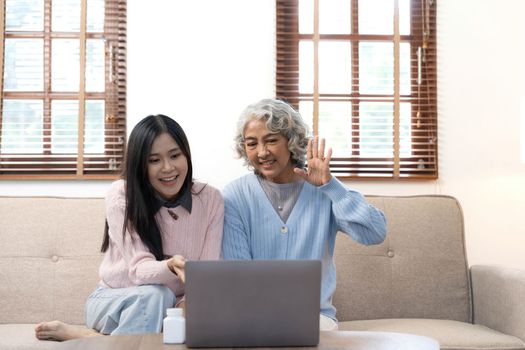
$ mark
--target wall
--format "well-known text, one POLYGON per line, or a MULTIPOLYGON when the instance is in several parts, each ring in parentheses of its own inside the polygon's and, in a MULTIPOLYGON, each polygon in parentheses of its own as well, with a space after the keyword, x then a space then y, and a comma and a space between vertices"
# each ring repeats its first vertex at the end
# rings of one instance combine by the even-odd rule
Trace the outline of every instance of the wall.
MULTIPOLYGON (((525 243, 525 227, 521 218, 525 210, 525 164, 520 161, 520 123, 525 123, 525 23, 522 16, 525 10, 525 2, 519 0, 489 1, 464 0, 460 1, 439 1, 439 26, 438 30, 439 56, 439 78, 440 172, 440 186, 443 192, 455 196, 461 200, 466 220, 466 237, 470 263, 493 263, 525 267, 525 255, 522 250, 525 243)), ((521 142, 525 142, 525 135, 521 135, 521 142)))
MULTIPOLYGON (((352 181, 347 184, 367 194, 402 195, 443 193, 455 196, 461 201, 465 216, 468 256, 471 264, 494 263, 525 268, 525 256, 521 248, 525 243, 525 229, 520 216, 525 210, 525 164, 520 163, 520 126, 525 128, 525 55, 525 22, 519 17, 525 12, 525 0, 504 0, 497 2, 486 0, 439 0, 438 12, 439 108, 440 179, 436 181, 403 182, 381 181, 352 181)), ((220 188, 232 179, 246 172, 240 161, 233 158, 232 139, 236 118, 246 105, 274 94, 274 7, 272 0, 201 0, 185 1, 152 0, 128 2, 128 132, 139 119, 148 114, 162 113, 175 117, 187 131, 192 147, 196 177, 220 188)), ((103 196, 109 182, 21 182, 0 182, 0 195, 103 196)))

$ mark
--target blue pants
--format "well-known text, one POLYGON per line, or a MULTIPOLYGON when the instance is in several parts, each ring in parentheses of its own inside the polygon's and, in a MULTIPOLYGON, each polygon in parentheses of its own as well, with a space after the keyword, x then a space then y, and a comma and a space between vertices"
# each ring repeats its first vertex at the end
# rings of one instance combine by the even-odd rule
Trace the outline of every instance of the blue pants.
POLYGON ((167 287, 163 285, 143 285, 126 288, 110 288, 99 286, 88 298, 86 305, 86 325, 90 328, 94 329, 103 334, 122 334, 155 333, 161 332, 166 309, 173 307, 176 299, 174 293, 167 287))

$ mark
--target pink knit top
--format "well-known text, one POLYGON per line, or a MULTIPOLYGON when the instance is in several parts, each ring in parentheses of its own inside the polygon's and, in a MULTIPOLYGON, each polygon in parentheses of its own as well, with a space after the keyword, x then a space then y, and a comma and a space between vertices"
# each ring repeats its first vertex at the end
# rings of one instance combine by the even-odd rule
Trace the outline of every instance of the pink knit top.
MULTIPOLYGON (((105 200, 106 206, 106 216, 109 228, 110 243, 99 269, 99 275, 101 279, 101 285, 112 288, 121 288, 147 284, 163 284, 173 290, 178 299, 184 294, 184 285, 174 273, 169 269, 166 261, 157 261, 140 239, 136 232, 127 230, 126 235, 122 236, 125 208, 125 185, 124 180, 118 180, 111 184, 105 200)), ((196 182, 193 187, 192 194, 192 209, 191 214, 181 206, 169 209, 174 215, 169 215, 167 207, 161 207, 156 217, 162 237, 164 252, 166 256, 182 255, 188 260, 211 260, 220 258, 221 245, 223 229, 224 205, 222 197, 219 191, 211 186, 196 182)))

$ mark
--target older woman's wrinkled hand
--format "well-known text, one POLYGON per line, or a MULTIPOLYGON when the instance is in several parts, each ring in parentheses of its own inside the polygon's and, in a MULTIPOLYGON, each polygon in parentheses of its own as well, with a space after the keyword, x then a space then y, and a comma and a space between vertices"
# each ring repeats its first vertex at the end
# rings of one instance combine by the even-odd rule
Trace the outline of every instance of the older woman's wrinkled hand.
POLYGON ((325 156, 325 139, 315 136, 314 138, 309 140, 307 146, 307 166, 306 170, 298 168, 294 168, 294 172, 306 181, 316 186, 321 186, 329 182, 332 178, 330 171, 330 162, 332 154, 332 149, 329 148, 325 156))

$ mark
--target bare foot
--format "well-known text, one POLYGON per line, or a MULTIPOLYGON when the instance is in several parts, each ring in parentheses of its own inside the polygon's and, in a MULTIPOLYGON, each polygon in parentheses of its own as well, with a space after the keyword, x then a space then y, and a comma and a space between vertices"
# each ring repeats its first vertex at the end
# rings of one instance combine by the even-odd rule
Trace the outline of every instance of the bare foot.
POLYGON ((75 326, 64 323, 60 321, 51 321, 49 322, 45 322, 38 324, 35 328, 35 335, 37 339, 42 340, 46 340, 63 341, 78 338, 93 336, 101 336, 101 334, 92 329, 87 328, 80 326, 75 326))

